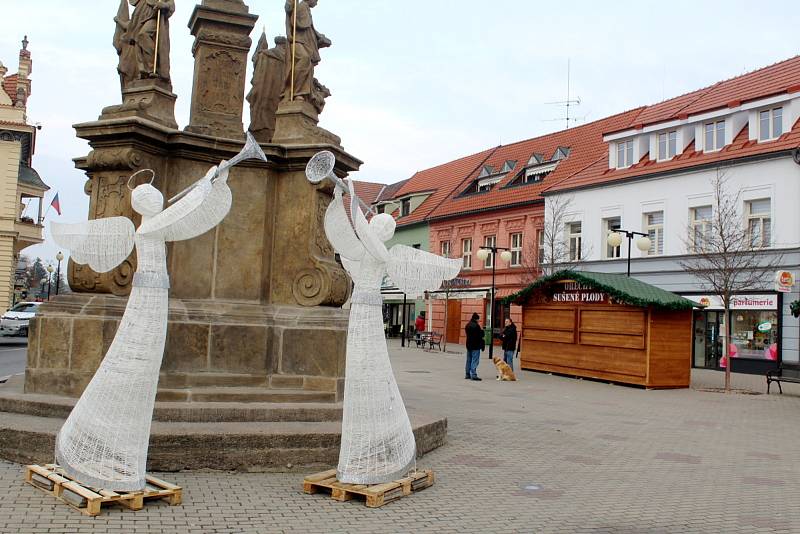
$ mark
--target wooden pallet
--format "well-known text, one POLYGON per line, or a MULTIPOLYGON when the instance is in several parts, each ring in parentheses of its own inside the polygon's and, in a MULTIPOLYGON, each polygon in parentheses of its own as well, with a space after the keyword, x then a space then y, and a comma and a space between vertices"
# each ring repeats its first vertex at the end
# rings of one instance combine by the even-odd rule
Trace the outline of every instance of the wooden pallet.
POLYGON ((102 506, 116 503, 134 511, 143 509, 145 500, 165 499, 172 506, 180 505, 182 501, 182 488, 146 474, 146 486, 144 491, 134 492, 116 492, 108 490, 101 490, 83 485, 66 474, 58 465, 52 464, 41 465, 27 465, 25 473, 25 481, 35 487, 49 494, 85 515, 96 516, 100 514, 102 506))
POLYGON ((434 484, 434 473, 430 469, 415 472, 404 478, 389 483, 368 485, 357 485, 338 482, 336 478, 336 470, 333 469, 305 477, 303 487, 305 494, 314 494, 321 490, 330 491, 332 499, 339 501, 347 501, 352 499, 356 496, 365 497, 367 507, 376 508, 414 492, 419 491, 434 484))

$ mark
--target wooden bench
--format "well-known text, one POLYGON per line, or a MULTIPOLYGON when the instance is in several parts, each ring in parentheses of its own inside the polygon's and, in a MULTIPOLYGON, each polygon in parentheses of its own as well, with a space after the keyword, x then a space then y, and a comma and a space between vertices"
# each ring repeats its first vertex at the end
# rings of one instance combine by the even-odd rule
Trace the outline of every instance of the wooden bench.
POLYGON ((766 374, 767 386, 767 395, 770 391, 770 386, 772 382, 776 382, 779 388, 779 392, 782 394, 781 382, 787 382, 800 383, 800 365, 781 362, 777 369, 768 371, 766 374))

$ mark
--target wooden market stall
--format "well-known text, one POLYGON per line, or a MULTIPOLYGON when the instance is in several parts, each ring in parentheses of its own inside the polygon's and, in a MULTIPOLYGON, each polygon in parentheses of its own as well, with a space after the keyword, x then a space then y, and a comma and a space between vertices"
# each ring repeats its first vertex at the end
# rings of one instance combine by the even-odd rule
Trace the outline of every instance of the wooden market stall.
POLYGON ((624 275, 566 270, 541 278, 505 300, 522 306, 523 319, 520 358, 521 369, 551 372, 568 375, 593 378, 653 388, 680 388, 689 386, 692 350, 692 310, 697 304, 672 293, 624 275))

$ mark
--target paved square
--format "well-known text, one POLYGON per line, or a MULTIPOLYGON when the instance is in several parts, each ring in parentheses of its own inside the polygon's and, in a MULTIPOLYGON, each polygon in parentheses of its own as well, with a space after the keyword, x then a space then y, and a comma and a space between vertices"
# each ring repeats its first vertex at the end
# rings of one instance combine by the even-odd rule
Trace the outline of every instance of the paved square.
MULTIPOLYGON (((521 372, 517 383, 496 382, 493 368, 484 356, 479 367, 482 383, 463 380, 463 354, 430 353, 393 346, 392 361, 407 405, 417 411, 446 414, 449 420, 448 445, 426 456, 419 465, 434 468, 438 481, 430 488, 379 509, 368 509, 359 501, 340 503, 320 495, 304 495, 301 490, 303 473, 285 474, 196 472, 161 475, 186 487, 183 507, 153 504, 138 513, 112 507, 95 519, 82 516, 23 483, 21 466, 0 462, 0 532, 251 533, 421 533, 547 533, 800 532, 800 387, 788 384, 781 395, 729 395, 699 390, 722 385, 722 373, 694 371, 694 390, 650 391, 528 372, 521 372)), ((764 377, 735 376, 734 386, 764 393, 764 377)))

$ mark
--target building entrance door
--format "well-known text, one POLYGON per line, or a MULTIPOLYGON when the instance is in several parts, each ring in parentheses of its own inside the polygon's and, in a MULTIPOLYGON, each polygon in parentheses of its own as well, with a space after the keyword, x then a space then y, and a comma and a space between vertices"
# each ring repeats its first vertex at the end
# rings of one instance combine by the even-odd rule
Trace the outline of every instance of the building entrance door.
POLYGON ((456 299, 447 301, 447 323, 445 328, 446 332, 446 339, 447 343, 459 344, 461 329, 461 301, 456 299))
POLYGON ((695 313, 694 320, 694 367, 714 369, 719 369, 719 364, 722 357, 723 344, 720 335, 723 325, 724 312, 712 311, 704 312, 700 311, 695 313))

